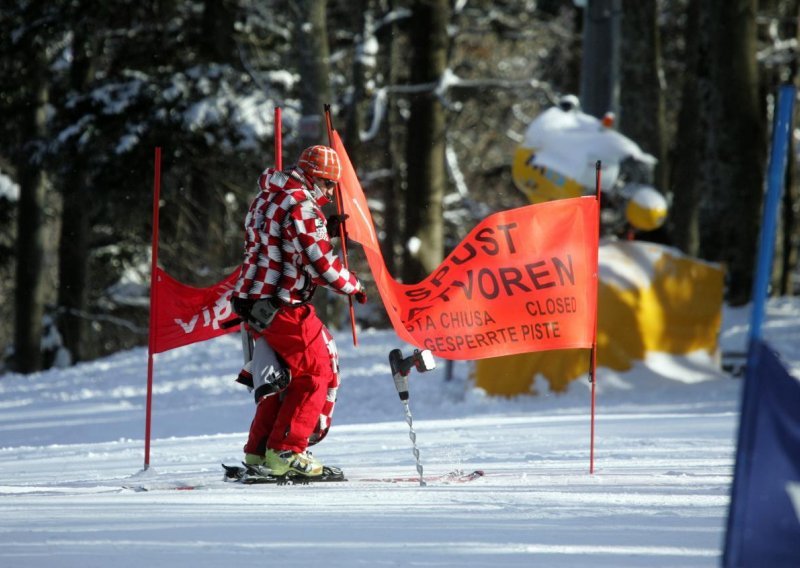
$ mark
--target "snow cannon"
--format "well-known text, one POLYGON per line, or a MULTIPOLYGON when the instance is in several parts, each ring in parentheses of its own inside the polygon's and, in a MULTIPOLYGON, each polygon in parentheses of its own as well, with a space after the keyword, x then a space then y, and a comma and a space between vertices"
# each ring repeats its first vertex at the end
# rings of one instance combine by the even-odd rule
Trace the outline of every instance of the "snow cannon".
POLYGON ((595 194, 596 163, 599 159, 602 165, 601 188, 604 192, 613 191, 621 175, 623 162, 630 160, 638 165, 637 169, 652 171, 657 161, 653 156, 643 151, 635 142, 613 129, 614 117, 608 113, 602 120, 581 111, 578 99, 572 95, 566 95, 559 100, 559 104, 544 111, 529 124, 522 142, 516 151, 512 166, 512 176, 515 186, 526 194, 532 203, 595 194))
POLYGON ((412 368, 416 368, 417 371, 421 373, 435 369, 436 365, 431 351, 415 349, 412 355, 404 358, 400 349, 393 349, 389 355, 389 360, 395 386, 402 401, 407 401, 409 397, 408 376, 412 368))
POLYGON ((625 217, 629 224, 636 229, 642 231, 652 231, 661 227, 666 220, 668 207, 667 202, 663 195, 653 188, 648 186, 639 186, 634 189, 631 196, 628 201, 625 210, 625 217))

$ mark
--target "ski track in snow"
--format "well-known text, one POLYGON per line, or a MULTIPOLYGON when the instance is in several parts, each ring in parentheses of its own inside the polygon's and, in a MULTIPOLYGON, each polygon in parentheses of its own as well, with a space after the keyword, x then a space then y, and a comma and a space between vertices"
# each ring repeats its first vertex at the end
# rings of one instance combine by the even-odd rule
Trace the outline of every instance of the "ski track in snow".
MULTIPOLYGON (((455 363, 453 381, 444 382, 444 360, 434 373, 412 374, 410 404, 427 487, 419 487, 404 413, 391 380, 387 358, 390 348, 407 348, 390 331, 362 331, 359 348, 353 349, 348 333, 337 334, 344 379, 330 435, 314 450, 325 462, 343 467, 349 482, 301 486, 225 484, 220 463, 238 464, 253 410, 251 395, 233 381, 240 363, 239 337, 230 336, 156 356, 150 469, 142 472, 146 354, 141 348, 63 370, 0 377, 0 566, 156 566, 216 567, 241 562, 270 566, 285 562, 331 566, 520 566, 667 567, 716 566, 720 561, 734 457, 741 380, 724 375, 697 358, 653 357, 626 373, 598 370, 595 474, 589 474, 589 384, 580 378, 562 396, 548 393, 545 382, 536 380, 537 396, 497 399, 469 386, 467 363, 455 363), (448 472, 483 470, 486 475, 462 484, 447 481, 448 472), (374 481, 402 477, 402 482, 374 481)), ((796 375, 800 366, 800 302, 771 301, 765 333, 796 375)), ((721 343, 724 350, 743 350, 748 310, 726 310, 721 343)))

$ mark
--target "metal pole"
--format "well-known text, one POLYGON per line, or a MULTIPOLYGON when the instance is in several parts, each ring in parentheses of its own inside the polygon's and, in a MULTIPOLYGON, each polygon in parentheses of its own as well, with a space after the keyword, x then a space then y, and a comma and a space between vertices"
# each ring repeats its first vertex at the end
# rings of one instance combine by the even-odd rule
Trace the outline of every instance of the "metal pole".
POLYGON ((409 385, 408 376, 412 367, 421 372, 426 372, 435 368, 436 364, 430 351, 426 350, 416 350, 409 358, 403 358, 402 353, 399 349, 393 349, 389 355, 389 359, 393 380, 400 399, 404 406, 406 421, 409 427, 409 437, 412 441, 413 453, 415 460, 416 469, 419 475, 419 482, 421 487, 427 486, 423 476, 423 468, 421 464, 419 451, 416 442, 416 434, 413 428, 413 420, 409 405, 409 385))
POLYGON ((618 114, 620 28, 620 20, 622 12, 621 0, 589 0, 584 10, 583 53, 581 65, 580 97, 582 110, 600 119, 608 110, 618 114))
POLYGON ((416 440, 416 434, 413 428, 413 418, 410 409, 408 400, 403 400, 402 402, 404 406, 405 414, 405 419, 409 427, 409 437, 412 442, 412 451, 415 458, 416 469, 419 475, 419 483, 421 487, 425 487, 427 485, 423 477, 423 467, 420 460, 420 453, 417 447, 416 440))

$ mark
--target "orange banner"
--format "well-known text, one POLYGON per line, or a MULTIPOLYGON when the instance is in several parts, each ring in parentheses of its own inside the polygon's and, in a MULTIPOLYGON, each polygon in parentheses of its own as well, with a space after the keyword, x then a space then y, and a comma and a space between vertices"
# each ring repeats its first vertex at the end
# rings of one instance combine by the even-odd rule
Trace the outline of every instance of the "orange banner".
POLYGON ((591 348, 593 341, 597 296, 598 201, 592 196, 555 201, 513 209, 489 216, 476 226, 431 275, 418 284, 402 284, 394 280, 386 268, 365 196, 338 133, 334 131, 333 144, 342 162, 343 172, 340 184, 346 213, 350 216, 347 222, 348 236, 362 245, 382 300, 396 332, 403 340, 443 358, 470 360, 536 351, 572 348, 591 348))

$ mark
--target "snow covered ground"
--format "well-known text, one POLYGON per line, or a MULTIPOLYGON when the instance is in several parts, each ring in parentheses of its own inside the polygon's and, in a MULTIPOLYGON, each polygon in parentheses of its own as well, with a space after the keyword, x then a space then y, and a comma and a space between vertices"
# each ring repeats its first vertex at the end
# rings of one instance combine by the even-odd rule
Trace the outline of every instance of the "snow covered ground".
MULTIPOLYGON (((336 335, 342 359, 343 383, 331 433, 314 451, 325 462, 344 467, 350 482, 302 486, 245 486, 223 482, 220 462, 237 463, 253 411, 252 397, 233 380, 241 362, 238 338, 234 335, 165 353, 156 357, 151 468, 142 473, 147 351, 138 349, 72 368, 26 376, 0 375, 0 566, 67 567, 301 565, 339 566, 587 566, 600 567, 717 566, 721 555, 733 463, 741 380, 717 371, 703 358, 653 357, 630 372, 619 374, 600 368, 598 381, 595 474, 589 475, 589 384, 576 380, 568 392, 507 400, 488 397, 469 385, 467 363, 456 363, 452 381, 445 382, 444 361, 434 373, 411 375, 411 408, 427 486, 419 486, 404 411, 391 381, 387 357, 391 348, 404 347, 390 331, 364 331, 355 350, 347 333, 336 335), (448 482, 447 473, 481 469, 486 476, 464 483, 448 482)), ((800 301, 771 301, 765 334, 796 376, 800 376, 800 301)), ((726 310, 721 344, 726 351, 744 350, 748 310, 726 310)))

